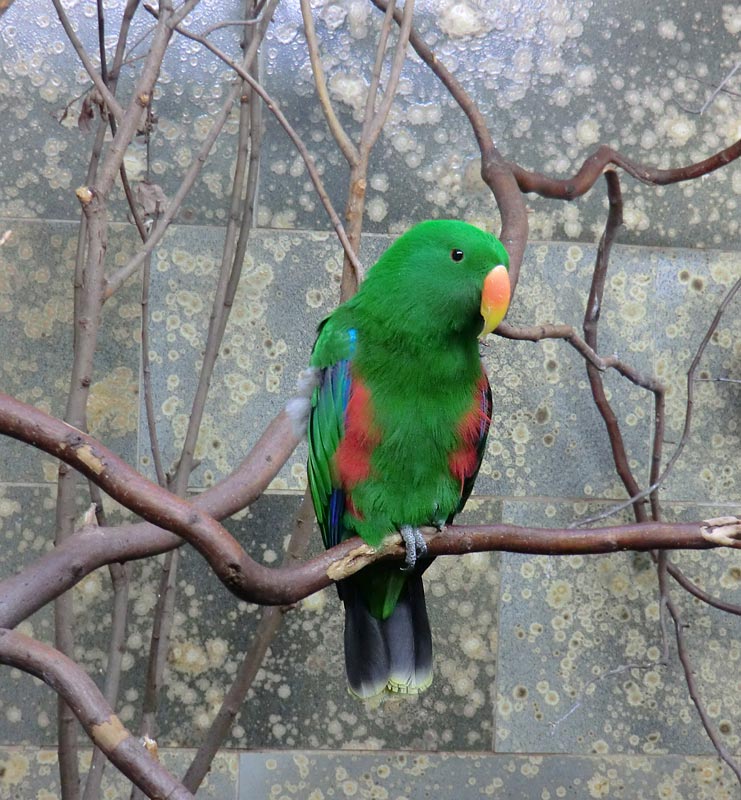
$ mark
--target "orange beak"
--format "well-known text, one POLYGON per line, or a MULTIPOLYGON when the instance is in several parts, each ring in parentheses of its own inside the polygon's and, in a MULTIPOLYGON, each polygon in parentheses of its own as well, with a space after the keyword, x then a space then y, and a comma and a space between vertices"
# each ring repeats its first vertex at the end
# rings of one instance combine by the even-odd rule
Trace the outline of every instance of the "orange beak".
POLYGON ((485 336, 493 331, 503 319, 507 311, 510 301, 511 289, 508 272, 505 266, 500 264, 495 267, 489 272, 484 280, 480 310, 484 323, 480 336, 485 336))

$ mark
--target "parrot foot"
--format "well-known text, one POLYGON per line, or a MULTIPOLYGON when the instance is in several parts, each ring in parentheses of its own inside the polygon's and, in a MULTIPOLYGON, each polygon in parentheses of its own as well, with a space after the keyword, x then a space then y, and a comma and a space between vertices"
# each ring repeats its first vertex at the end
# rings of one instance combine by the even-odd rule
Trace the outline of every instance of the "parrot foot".
POLYGON ((400 532, 406 548, 406 553, 405 564, 401 569, 408 572, 414 569, 418 557, 425 555, 427 551, 427 546, 423 536, 420 530, 409 525, 405 525, 400 527, 400 532))

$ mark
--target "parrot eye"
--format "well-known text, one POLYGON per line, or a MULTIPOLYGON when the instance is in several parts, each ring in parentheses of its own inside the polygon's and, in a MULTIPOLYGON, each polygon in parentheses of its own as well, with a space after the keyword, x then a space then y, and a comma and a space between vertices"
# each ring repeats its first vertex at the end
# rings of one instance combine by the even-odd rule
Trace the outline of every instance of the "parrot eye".
POLYGON ((462 250, 456 248, 451 250, 450 257, 455 262, 459 262, 463 260, 464 254, 462 250))

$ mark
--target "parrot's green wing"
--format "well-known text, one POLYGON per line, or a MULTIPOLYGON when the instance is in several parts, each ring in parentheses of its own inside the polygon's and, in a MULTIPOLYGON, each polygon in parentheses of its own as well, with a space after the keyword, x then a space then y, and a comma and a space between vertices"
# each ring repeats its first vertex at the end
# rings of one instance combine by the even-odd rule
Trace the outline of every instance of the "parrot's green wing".
POLYGON ((319 368, 319 383, 312 396, 312 406, 308 430, 308 479, 318 523, 325 547, 329 548, 339 543, 346 536, 342 520, 346 504, 345 493, 341 487, 334 465, 334 458, 345 431, 345 416, 351 388, 350 359, 354 349, 354 331, 350 330, 344 332, 335 330, 329 319, 320 324, 319 333, 312 355, 312 365, 319 368))

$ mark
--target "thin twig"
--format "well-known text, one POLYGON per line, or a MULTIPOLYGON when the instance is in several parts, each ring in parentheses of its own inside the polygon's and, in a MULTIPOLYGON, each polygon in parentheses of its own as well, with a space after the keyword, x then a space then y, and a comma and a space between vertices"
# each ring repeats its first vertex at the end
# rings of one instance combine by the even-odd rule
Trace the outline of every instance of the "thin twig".
MULTIPOLYGON (((234 61, 217 47, 201 36, 181 27, 176 27, 177 32, 189 39, 200 43, 230 67, 257 92, 283 128, 293 143, 303 160, 312 183, 329 217, 346 254, 360 273, 361 267, 356 255, 349 242, 343 226, 333 206, 319 174, 314 161, 305 144, 279 108, 276 102, 260 84, 234 61)), ((154 13, 153 9, 147 7, 150 13, 154 13)))
POLYGON ((642 491, 635 494, 625 501, 615 505, 600 513, 580 521, 577 526, 585 526, 593 524, 618 513, 625 508, 646 497, 659 488, 665 482, 681 455, 689 439, 691 429, 694 394, 695 373, 704 354, 705 350, 718 326, 723 315, 741 287, 741 278, 739 278, 730 289, 719 306, 709 327, 695 354, 687 374, 687 398, 683 430, 679 443, 663 471, 654 483, 642 491))
POLYGON ((141 306, 142 311, 141 326, 141 351, 142 377, 145 411, 148 435, 154 468, 159 485, 164 487, 167 483, 157 432, 157 424, 154 405, 150 357, 149 352, 149 325, 150 321, 149 304, 150 275, 151 271, 151 252, 145 258, 142 281, 141 306))
POLYGON ((314 84, 321 107, 332 135, 350 166, 356 164, 359 159, 359 154, 355 145, 345 131, 335 112, 328 92, 324 70, 322 64, 309 0, 301 0, 301 9, 311 66, 314 78, 314 84))
MULTIPOLYGON (((377 110, 373 108, 375 104, 375 92, 369 102, 363 127, 359 147, 360 151, 370 152, 378 138, 385 123, 398 86, 412 27, 414 8, 414 0, 405 0, 399 30, 399 34, 387 82, 385 86, 381 103, 377 110)), ((386 12, 378 52, 382 58, 381 50, 385 50, 385 39, 383 32, 390 23, 394 13, 394 8, 390 13, 386 12)), ((377 61, 377 68, 380 74, 380 65, 381 57, 377 61)))
POLYGON ((679 657, 683 670, 689 693, 697 711, 703 726, 718 755, 732 770, 741 785, 741 769, 730 752, 726 749, 721 740, 700 697, 684 634, 684 626, 678 609, 672 598, 667 593, 666 602, 666 607, 673 620, 679 657))
MULTIPOLYGON (((250 642, 233 682, 226 694, 224 700, 183 779, 184 786, 195 793, 208 772, 214 757, 226 738, 237 715, 243 707, 248 692, 264 660, 268 650, 281 625, 287 607, 273 607, 263 608, 256 631, 250 642)), ((290 566, 299 562, 303 557, 309 543, 314 515, 311 493, 307 490, 297 513, 294 525, 281 566, 290 566)))
POLYGON ((680 586, 703 602, 728 613, 741 616, 741 605, 734 604, 714 596, 702 589, 695 583, 688 578, 677 565, 669 561, 667 567, 669 573, 677 582, 680 586))
MULTIPOLYGON (((114 710, 117 704, 124 656, 128 618, 128 605, 131 569, 131 564, 109 564, 109 573, 113 590, 113 600, 110 635, 103 694, 106 701, 114 710)), ((99 797, 103 774, 107 763, 107 755, 99 747, 95 747, 85 783, 82 800, 95 800, 99 797)), ((94 503, 97 525, 104 527, 108 525, 103 505, 103 498, 99 488, 93 482, 88 482, 91 498, 94 503)))
POLYGON ((680 106, 685 111, 688 113, 701 116, 710 107, 717 97, 724 89, 727 84, 741 67, 741 62, 737 62, 718 85, 713 90, 708 98, 698 110, 693 110, 680 106))
MULTIPOLYGON (((236 243, 238 229, 243 233, 250 228, 241 224, 241 217, 248 214, 251 218, 254 198, 247 208, 243 196, 250 147, 251 113, 250 93, 242 94, 240 112, 240 126, 231 200, 220 269, 210 317, 208 333, 196 390, 172 488, 177 495, 185 496, 194 463, 195 450, 211 380, 241 272, 244 258, 244 249, 238 255, 236 243)), ((173 622, 176 594, 176 578, 179 561, 179 550, 167 554, 162 573, 155 612, 140 733, 144 736, 154 737, 158 704, 173 622)), ((253 71, 257 62, 258 48, 252 45, 252 29, 245 27, 242 45, 245 54, 244 67, 253 71)), ((257 36, 263 36, 276 4, 272 2, 265 11, 265 24, 257 32, 257 36)), ((131 800, 139 800, 140 793, 134 789, 131 800)))
POLYGON ((123 118, 125 112, 106 84, 101 73, 96 70, 82 43, 73 28, 60 0, 51 0, 54 6, 65 33, 102 98, 112 115, 119 121, 123 118))

